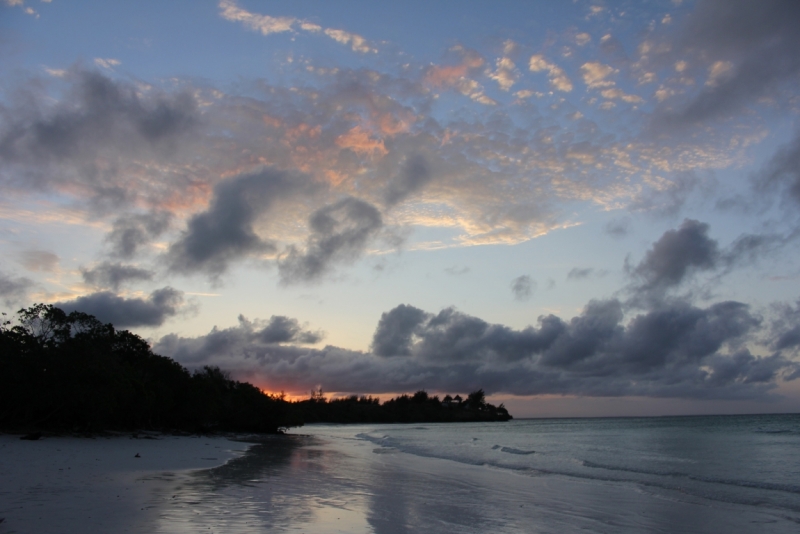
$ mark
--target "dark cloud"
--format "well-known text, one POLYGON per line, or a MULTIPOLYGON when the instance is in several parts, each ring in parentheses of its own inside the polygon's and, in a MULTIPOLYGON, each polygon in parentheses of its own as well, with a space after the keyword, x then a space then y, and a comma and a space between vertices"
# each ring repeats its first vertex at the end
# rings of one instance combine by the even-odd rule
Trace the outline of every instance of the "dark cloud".
POLYGON ((776 234, 742 234, 734 240, 732 244, 723 251, 721 257, 726 267, 730 269, 738 265, 756 263, 759 259, 771 254, 781 249, 787 242, 791 241, 792 237, 786 237, 776 234))
POLYGON ((646 253, 644 259, 635 267, 629 266, 626 259, 626 269, 635 281, 626 289, 633 295, 628 304, 647 307, 655 305, 666 297, 669 292, 676 290, 698 272, 716 272, 718 278, 741 266, 755 263, 761 258, 780 250, 792 238, 774 234, 742 234, 727 247, 720 248, 717 241, 708 236, 709 225, 695 220, 686 219, 678 229, 665 232, 646 253))
POLYGON ((765 167, 755 178, 756 189, 762 194, 766 192, 777 193, 782 198, 790 199, 794 204, 800 204, 800 131, 798 131, 790 142, 775 153, 765 167))
POLYGON ((132 147, 141 139, 153 146, 161 146, 173 136, 189 129, 200 119, 194 99, 187 92, 169 97, 160 93, 144 101, 140 96, 140 91, 132 85, 114 81, 95 71, 73 70, 67 76, 72 85, 66 97, 47 113, 36 112, 7 123, 0 139, 0 156, 12 162, 36 158, 60 161, 83 155, 96 153, 100 148, 112 145, 132 147))
POLYGON ((695 220, 686 219, 678 229, 665 232, 646 254, 644 259, 630 272, 638 281, 637 291, 644 292, 662 293, 681 284, 688 275, 695 271, 716 269, 720 256, 718 245, 716 241, 708 237, 709 225, 695 220))
POLYGON ((278 264, 282 283, 286 284, 311 281, 318 279, 331 271, 333 264, 352 261, 362 255, 366 246, 377 234, 383 226, 383 220, 381 214, 373 205, 353 197, 347 197, 333 204, 322 207, 311 215, 309 222, 311 231, 304 253, 292 246, 278 264))
POLYGON ((168 319, 178 313, 184 301, 183 293, 170 287, 165 287, 151 293, 148 298, 125 298, 108 291, 103 291, 80 297, 74 300, 54 304, 66 312, 77 311, 87 313, 96 317, 104 323, 111 323, 116 327, 124 328, 150 326, 160 326, 168 319))
POLYGON ((518 330, 484 321, 449 307, 435 315, 409 305, 401 305, 381 315, 372 343, 372 354, 329 346, 322 349, 303 348, 293 345, 280 345, 258 337, 264 328, 241 318, 238 326, 194 338, 164 336, 154 349, 193 366, 215 364, 233 370, 236 375, 293 391, 306 390, 320 384, 328 391, 377 393, 425 388, 437 391, 464 391, 480 386, 493 393, 610 396, 637 395, 655 397, 711 398, 764 398, 783 379, 793 378, 799 366, 778 351, 769 356, 755 356, 747 349, 763 326, 759 317, 752 314, 746 304, 725 301, 702 309, 680 301, 636 316, 623 323, 622 302, 611 300, 589 302, 582 314, 567 321, 552 315, 540 317, 537 326, 518 330))
POLYGON ((275 242, 260 237, 256 231, 256 225, 278 199, 284 199, 308 188, 308 179, 302 175, 296 175, 272 169, 263 169, 258 172, 238 176, 220 183, 216 186, 208 209, 192 217, 189 221, 186 229, 178 241, 172 244, 168 252, 168 260, 173 271, 184 273, 202 272, 216 279, 226 271, 230 262, 246 258, 254 254, 276 252, 275 242))
POLYGON ((5 305, 9 307, 22 304, 25 301, 29 291, 34 285, 33 281, 25 277, 18 277, 11 274, 0 271, 0 297, 5 305))
POLYGON ((153 279, 155 273, 149 270, 140 268, 132 265, 126 265, 121 263, 103 262, 90 269, 82 267, 80 269, 83 278, 86 283, 97 287, 108 288, 114 291, 118 291, 121 286, 130 281, 148 281, 153 279))
POLYGON ((399 174, 390 181, 384 198, 386 205, 392 206, 402 201, 426 185, 432 179, 428 164, 422 156, 417 155, 408 158, 399 174))
POLYGON ((407 305, 399 305, 390 311, 382 314, 372 341, 372 352, 379 356, 410 356, 414 334, 419 332, 421 325, 432 316, 417 308, 407 305))
POLYGON ((783 350, 790 349, 796 351, 800 348, 800 301, 798 301, 795 306, 783 303, 773 305, 774 308, 777 313, 773 319, 769 333, 765 341, 769 342, 774 350, 783 350))
POLYGON ((609 235, 615 238, 622 238, 626 236, 630 233, 632 224, 630 218, 622 218, 609 221, 605 226, 604 229, 609 235))
POLYGON ((167 354, 187 364, 195 363, 199 366, 212 359, 227 354, 237 354, 249 359, 273 351, 280 350, 282 343, 315 344, 324 338, 324 332, 308 330, 295 319, 282 316, 272 316, 269 321, 251 321, 241 315, 238 318, 238 326, 225 329, 214 327, 208 335, 195 338, 185 338, 172 334, 163 337, 153 346, 156 353, 167 354))
POLYGON ((106 237, 106 241, 111 246, 112 254, 118 257, 128 259, 132 258, 136 255, 140 248, 150 243, 169 228, 172 218, 170 212, 158 211, 145 214, 127 214, 119 217, 115 220, 111 231, 106 237))
POLYGON ((704 86, 696 96, 677 111, 663 111, 655 116, 659 128, 679 128, 741 112, 744 106, 761 98, 774 95, 788 84, 796 83, 800 74, 800 55, 796 54, 800 46, 800 4, 793 0, 767 0, 756 2, 745 0, 706 0, 698 3, 694 11, 687 19, 682 40, 675 49, 676 56, 683 59, 687 54, 708 66, 718 61, 731 63, 730 71, 704 86))
POLYGON ((52 185, 67 182, 79 187, 95 207, 106 209, 117 207, 129 201, 133 191, 122 181, 117 180, 121 167, 130 163, 121 159, 145 156, 162 158, 175 151, 181 139, 195 130, 200 121, 200 114, 193 96, 188 91, 170 95, 147 91, 128 83, 112 80, 97 72, 77 68, 68 71, 64 96, 53 106, 50 94, 39 89, 34 81, 28 89, 28 101, 7 109, 0 123, 0 160, 10 172, 0 175, 18 188, 47 188, 52 185))
POLYGON ((567 277, 568 280, 578 280, 585 279, 589 277, 594 273, 594 269, 590 268, 581 268, 575 267, 568 272, 567 277))
POLYGON ((535 291, 537 286, 536 281, 532 279, 529 275, 522 275, 512 280, 510 286, 514 299, 518 301, 525 301, 530 299, 535 291))

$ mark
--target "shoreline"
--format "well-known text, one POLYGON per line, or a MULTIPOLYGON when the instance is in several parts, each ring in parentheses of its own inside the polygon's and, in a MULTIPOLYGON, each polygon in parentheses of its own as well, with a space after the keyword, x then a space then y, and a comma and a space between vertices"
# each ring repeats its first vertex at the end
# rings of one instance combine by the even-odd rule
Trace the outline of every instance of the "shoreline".
POLYGON ((0 435, 0 518, 0 533, 118 532, 157 533, 190 532, 291 532, 389 534, 433 530, 463 534, 567 531, 612 532, 682 531, 709 534, 722 531, 787 533, 796 531, 797 521, 775 510, 713 501, 679 492, 654 492, 637 483, 542 474, 417 454, 357 437, 357 432, 382 432, 393 425, 342 425, 322 424, 309 425, 286 435, 176 436, 164 435, 158 439, 50 437, 34 442, 19 440, 18 436, 0 435))

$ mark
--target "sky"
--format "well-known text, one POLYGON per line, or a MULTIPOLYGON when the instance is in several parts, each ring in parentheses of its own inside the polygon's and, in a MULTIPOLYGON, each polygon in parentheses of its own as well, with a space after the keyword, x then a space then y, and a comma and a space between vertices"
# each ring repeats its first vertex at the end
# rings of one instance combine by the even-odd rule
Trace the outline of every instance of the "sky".
POLYGON ((38 302, 81 311, 147 338, 155 351, 193 369, 212 364, 267 390, 302 397, 316 387, 333 394, 466 393, 480 388, 518 417, 800 412, 800 47, 800 4, 793 0, 420 2, 222 0, 153 2, 0 0, 0 307, 9 314, 38 302))

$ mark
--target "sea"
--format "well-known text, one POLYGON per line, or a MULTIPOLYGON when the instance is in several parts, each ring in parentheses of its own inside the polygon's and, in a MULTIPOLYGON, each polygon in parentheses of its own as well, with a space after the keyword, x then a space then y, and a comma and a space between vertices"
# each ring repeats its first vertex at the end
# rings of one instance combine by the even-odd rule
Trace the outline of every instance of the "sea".
POLYGON ((537 419, 518 419, 502 423, 309 425, 252 446, 245 455, 217 468, 195 473, 172 490, 173 496, 161 510, 161 521, 153 531, 173 532, 169 525, 203 526, 214 532, 364 532, 384 534, 419 532, 466 533, 499 532, 726 532, 800 532, 800 415, 727 415, 719 416, 537 419))

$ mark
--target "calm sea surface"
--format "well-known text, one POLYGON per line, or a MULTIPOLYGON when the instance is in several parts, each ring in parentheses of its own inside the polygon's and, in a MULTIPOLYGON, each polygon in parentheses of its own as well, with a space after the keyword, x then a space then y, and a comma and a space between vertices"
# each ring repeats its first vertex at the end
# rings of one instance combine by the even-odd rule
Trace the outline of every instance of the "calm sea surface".
MULTIPOLYGON (((411 454, 517 471, 533 476, 560 476, 635 484, 653 491, 678 492, 708 500, 765 507, 797 514, 800 510, 800 414, 774 415, 559 419, 516 420, 507 424, 433 425, 410 425, 384 426, 356 434, 357 438, 371 441, 377 445, 411 454)), ((348 435, 348 427, 340 427, 323 433, 348 435)))
POLYGON ((507 423, 380 425, 310 425, 252 446, 246 454, 220 467, 176 478, 153 495, 151 532, 288 532, 401 534, 416 532, 467 533, 568 532, 625 533, 800 533, 800 415, 515 420, 507 423))

